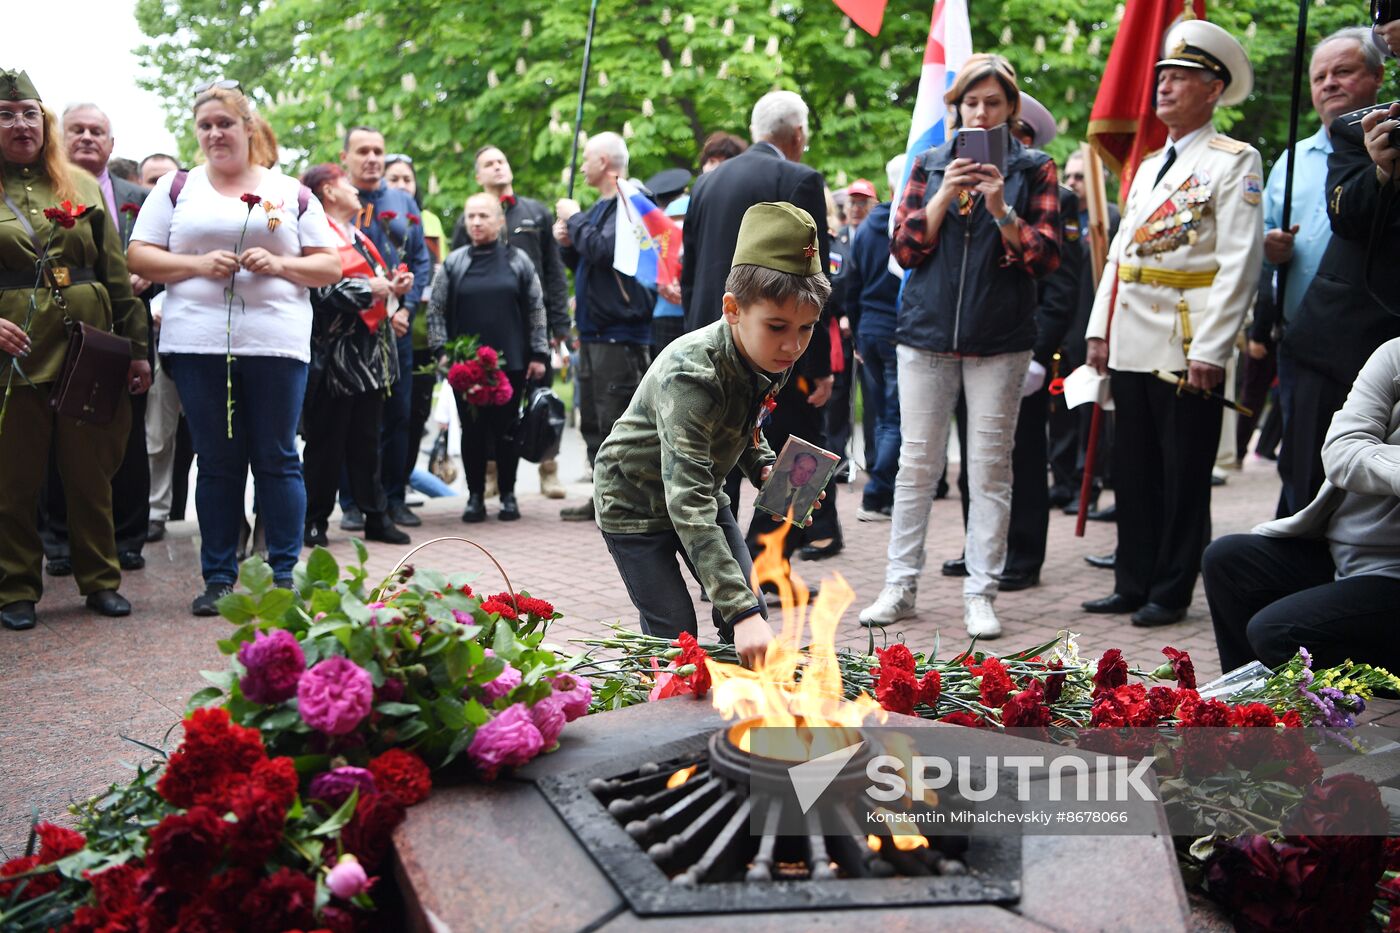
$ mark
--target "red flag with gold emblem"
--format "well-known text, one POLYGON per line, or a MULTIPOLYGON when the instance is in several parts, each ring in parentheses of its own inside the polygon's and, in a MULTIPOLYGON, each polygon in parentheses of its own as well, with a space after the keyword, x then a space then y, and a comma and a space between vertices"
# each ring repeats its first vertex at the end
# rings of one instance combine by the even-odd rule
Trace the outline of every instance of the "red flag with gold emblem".
POLYGON ((1165 34, 1179 18, 1205 18, 1205 0, 1195 0, 1188 9, 1183 0, 1128 0, 1091 113, 1088 129, 1088 139, 1110 168, 1121 176, 1124 196, 1130 186, 1133 175, 1144 156, 1165 144, 1166 127, 1155 115, 1155 64, 1162 56, 1162 44, 1165 34))

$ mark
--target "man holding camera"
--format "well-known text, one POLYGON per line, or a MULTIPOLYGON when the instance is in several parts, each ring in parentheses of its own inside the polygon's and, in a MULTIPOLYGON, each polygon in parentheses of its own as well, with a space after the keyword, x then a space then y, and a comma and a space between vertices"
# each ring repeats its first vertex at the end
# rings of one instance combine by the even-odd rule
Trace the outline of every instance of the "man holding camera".
POLYGON ((1156 113, 1169 130, 1168 147, 1145 158, 1135 175, 1086 330, 1086 363, 1102 373, 1110 370, 1117 429, 1113 452, 1118 528, 1114 593, 1083 605, 1091 613, 1133 613, 1132 624, 1147 627, 1181 622, 1191 600, 1210 526, 1211 475, 1223 415, 1219 394, 1226 363, 1255 293, 1262 262, 1262 162, 1256 149, 1216 132, 1212 124, 1215 106, 1240 104, 1250 93, 1253 72, 1241 44, 1217 25, 1192 19, 1173 26, 1166 38, 1167 57, 1157 63, 1156 113))

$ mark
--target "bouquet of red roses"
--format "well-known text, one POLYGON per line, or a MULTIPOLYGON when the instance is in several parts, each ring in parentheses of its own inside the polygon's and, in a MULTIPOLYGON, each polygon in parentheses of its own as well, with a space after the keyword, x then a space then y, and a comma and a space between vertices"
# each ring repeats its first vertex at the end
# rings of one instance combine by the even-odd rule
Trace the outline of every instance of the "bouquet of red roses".
POLYGON ((445 346, 448 364, 447 381, 454 391, 475 408, 506 405, 512 400, 514 391, 502 367, 504 361, 495 349, 481 344, 475 336, 469 335, 456 338, 445 346))

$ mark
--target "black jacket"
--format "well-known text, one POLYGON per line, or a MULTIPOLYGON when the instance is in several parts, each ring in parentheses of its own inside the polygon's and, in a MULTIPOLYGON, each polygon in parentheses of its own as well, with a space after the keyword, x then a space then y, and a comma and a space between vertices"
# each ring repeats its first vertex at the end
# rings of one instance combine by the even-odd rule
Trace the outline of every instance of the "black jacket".
POLYGON ((1350 113, 1336 119, 1330 129, 1334 151, 1329 155, 1326 197, 1333 235, 1316 274, 1283 336, 1282 351, 1300 365, 1313 369, 1339 384, 1350 385, 1368 358, 1381 344, 1400 335, 1400 264, 1394 260, 1400 253, 1400 195, 1393 183, 1382 188, 1378 185, 1374 164, 1366 150, 1359 120, 1352 126, 1350 113), (1378 296, 1395 311, 1388 310, 1373 297, 1378 296))
POLYGON ((1079 232, 1077 197, 1071 189, 1061 186, 1059 190, 1061 231, 1060 263, 1056 270, 1037 282, 1038 299, 1035 317, 1037 333, 1033 350, 1033 359, 1049 370, 1054 354, 1061 349, 1076 311, 1079 297, 1081 276, 1087 273, 1087 265, 1083 258, 1087 246, 1079 232))
POLYGON ((649 346, 651 342, 651 318, 656 302, 656 293, 642 285, 635 277, 624 275, 614 268, 616 196, 598 200, 588 211, 578 213, 569 218, 567 226, 572 245, 562 249, 563 260, 575 271, 575 315, 580 341, 631 344, 649 346))
MULTIPOLYGON (((1071 222, 1076 226, 1081 245, 1078 261, 1080 266, 1075 312, 1071 320, 1063 342, 1060 373, 1066 376, 1075 368, 1086 361, 1086 341, 1085 336, 1095 299, 1097 287, 1091 268, 1093 261, 1088 229, 1084 226, 1076 203, 1073 207, 1073 214, 1062 218, 1062 230, 1069 231, 1071 222)), ((1108 208, 1109 219, 1106 237, 1106 246, 1112 243, 1117 234, 1121 220, 1121 214, 1116 204, 1109 203, 1108 208)))
POLYGON ((479 338, 481 343, 498 351, 507 372, 525 371, 530 361, 548 362, 549 354, 541 290, 535 270, 524 251, 500 242, 483 247, 469 246, 452 249, 434 279, 428 311, 428 344, 435 358, 449 339, 471 334, 479 338))
MULTIPOLYGON (((700 177, 693 188, 683 230, 684 257, 681 281, 686 329, 691 332, 722 317, 722 298, 744 212, 757 203, 786 201, 811 213, 818 229, 821 268, 830 270, 830 252, 823 176, 813 168, 786 160, 770 143, 759 142, 700 177)), ((830 375, 830 340, 825 312, 802 361, 803 373, 817 379, 830 375)))
MULTIPOLYGON (((509 244, 523 251, 534 265, 543 293, 549 332, 555 338, 567 338, 571 325, 568 307, 568 287, 564 265, 559 246, 553 235, 553 215, 546 206, 537 200, 516 195, 513 204, 504 205, 506 222, 502 232, 509 244)), ((465 228, 464 215, 458 217, 453 229, 449 250, 455 250, 471 244, 465 228)))

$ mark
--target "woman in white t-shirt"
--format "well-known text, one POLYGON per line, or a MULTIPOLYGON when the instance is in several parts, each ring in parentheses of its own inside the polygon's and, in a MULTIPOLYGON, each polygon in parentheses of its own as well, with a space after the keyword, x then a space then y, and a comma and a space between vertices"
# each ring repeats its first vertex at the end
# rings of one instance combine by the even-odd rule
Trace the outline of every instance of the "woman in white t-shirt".
POLYGON ((335 242, 319 202, 294 179, 268 167, 276 163, 276 140, 268 124, 254 114, 236 82, 222 81, 198 90, 193 110, 197 137, 206 165, 163 177, 152 191, 133 229, 128 256, 131 271, 166 287, 159 349, 176 383, 189 424, 199 465, 196 499, 201 535, 201 562, 206 589, 191 606, 195 615, 217 615, 217 599, 230 592, 238 573, 236 558, 248 467, 252 469, 260 514, 264 517, 269 558, 277 585, 289 587, 301 547, 306 498, 295 434, 306 384, 312 319, 308 288, 332 284, 342 276, 335 242))

